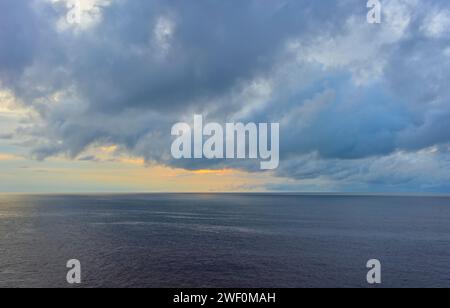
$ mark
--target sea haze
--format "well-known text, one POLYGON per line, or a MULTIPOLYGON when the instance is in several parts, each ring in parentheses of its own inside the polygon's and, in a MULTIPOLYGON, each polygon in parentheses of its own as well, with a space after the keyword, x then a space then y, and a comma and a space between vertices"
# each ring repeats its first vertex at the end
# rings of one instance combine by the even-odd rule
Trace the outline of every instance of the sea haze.
POLYGON ((155 194, 151 195, 124 195, 30 196, 0 195, 0 287, 68 287, 66 280, 66 262, 72 258, 82 261, 82 287, 356 287, 366 287, 367 260, 378 259, 382 262, 382 287, 450 287, 450 198, 444 197, 359 196, 243 194, 155 194))

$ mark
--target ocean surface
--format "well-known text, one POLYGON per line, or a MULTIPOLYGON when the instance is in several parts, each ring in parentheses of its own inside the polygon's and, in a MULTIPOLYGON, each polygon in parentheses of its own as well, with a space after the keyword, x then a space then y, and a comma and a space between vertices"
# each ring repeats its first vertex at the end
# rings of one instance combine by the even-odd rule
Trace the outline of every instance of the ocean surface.
POLYGON ((450 287, 450 198, 442 197, 359 196, 243 194, 156 194, 152 195, 21 196, 0 195, 0 287, 70 287, 66 281, 66 262, 71 259, 78 259, 82 266, 82 287, 215 287, 219 288, 232 287, 368 287, 366 263, 373 258, 382 262, 382 287, 450 287))

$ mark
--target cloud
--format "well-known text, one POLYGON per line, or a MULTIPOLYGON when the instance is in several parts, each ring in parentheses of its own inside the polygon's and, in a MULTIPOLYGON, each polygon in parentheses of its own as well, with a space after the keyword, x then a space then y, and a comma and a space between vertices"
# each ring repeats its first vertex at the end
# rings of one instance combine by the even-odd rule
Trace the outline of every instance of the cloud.
POLYGON ((84 156, 79 158, 78 160, 81 161, 96 162, 100 161, 99 160, 96 156, 90 155, 88 156, 84 156))
MULTIPOLYGON (((355 160, 323 159, 316 154, 311 154, 285 162, 278 175, 297 180, 276 185, 276 189, 292 191, 308 189, 314 191, 330 191, 330 186, 335 191, 360 192, 439 192, 448 191, 450 177, 448 171, 450 167, 450 159, 448 155, 448 148, 442 149, 432 147, 416 152, 397 152, 384 156, 359 159, 355 160)), ((268 190, 275 189, 270 184, 268 190)))
POLYGON ((0 75, 3 81, 11 81, 24 71, 26 67, 31 64, 33 59, 30 50, 33 50, 38 44, 37 40, 38 38, 36 25, 38 22, 36 17, 28 7, 29 2, 25 0, 14 1, 8 0, 0 2, 0 10, 1 14, 0 23, 0 75))
MULTIPOLYGON (((116 145, 120 151, 149 162, 194 170, 203 170, 235 168, 256 171, 254 162, 230 161, 174 161, 170 155, 170 126, 179 121, 191 122, 194 113, 204 114, 208 121, 226 122, 230 121, 281 122, 281 168, 276 175, 294 180, 308 180, 329 185, 339 182, 378 186, 377 179, 388 187, 404 177, 393 177, 388 168, 367 168, 362 165, 390 164, 399 170, 404 170, 413 157, 423 157, 422 151, 435 147, 441 151, 450 141, 448 130, 450 63, 448 33, 448 3, 444 1, 383 0, 383 23, 379 25, 366 24, 366 5, 359 0, 321 1, 293 0, 275 0, 270 3, 252 0, 238 0, 214 2, 203 0, 189 1, 137 0, 83 1, 83 14, 86 18, 82 24, 66 24, 67 1, 5 0, 0 3, 0 86, 14 95, 18 102, 37 113, 14 134, 29 139, 30 153, 39 160, 62 154, 74 159, 96 158, 88 149, 94 145, 116 145), (364 176, 355 177, 355 169, 364 176)), ((421 161, 430 169, 447 168, 445 151, 421 161)), ((418 174, 419 180, 408 182, 418 188, 438 183, 418 174)))
POLYGON ((0 139, 9 140, 13 138, 15 136, 12 134, 0 134, 0 139))
POLYGON ((450 28, 450 10, 444 10, 436 9, 428 14, 421 29, 425 35, 431 38, 439 38, 447 36, 447 38, 450 34, 449 28, 450 28))

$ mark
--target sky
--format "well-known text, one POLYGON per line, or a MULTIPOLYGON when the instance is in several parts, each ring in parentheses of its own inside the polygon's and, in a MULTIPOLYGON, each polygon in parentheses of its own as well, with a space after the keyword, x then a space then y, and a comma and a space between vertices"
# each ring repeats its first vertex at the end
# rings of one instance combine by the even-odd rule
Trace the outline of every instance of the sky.
POLYGON ((72 0, 0 0, 0 192, 66 193, 75 192, 251 192, 255 191, 302 192, 450 193, 450 3, 445 0, 381 0, 381 24, 367 23, 368 8, 365 0, 318 1, 314 0, 80 0, 80 20, 73 18, 72 0), (177 160, 171 157, 171 126, 180 121, 191 123, 195 113, 204 116, 206 122, 280 123, 280 164, 277 170, 262 171, 255 160, 177 160))

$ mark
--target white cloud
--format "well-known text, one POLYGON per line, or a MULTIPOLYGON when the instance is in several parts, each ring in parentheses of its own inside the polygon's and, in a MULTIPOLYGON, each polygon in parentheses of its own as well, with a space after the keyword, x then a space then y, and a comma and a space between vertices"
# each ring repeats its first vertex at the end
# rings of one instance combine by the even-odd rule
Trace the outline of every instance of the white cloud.
POLYGON ((18 103, 17 100, 12 92, 7 90, 0 90, 0 116, 7 117, 11 117, 19 119, 31 113, 32 109, 23 105, 18 103))
POLYGON ((446 10, 442 11, 443 10, 436 10, 429 13, 425 19, 421 29, 427 37, 438 39, 438 38, 447 37, 450 35, 450 11, 446 10))
POLYGON ((293 52, 297 52, 297 56, 300 61, 315 62, 321 64, 326 70, 339 69, 343 68, 348 70, 352 73, 355 84, 362 85, 378 80, 382 75, 387 62, 386 58, 389 54, 390 48, 408 36, 408 28, 415 13, 420 4, 417 0, 388 0, 383 3, 383 22, 379 25, 375 25, 369 24, 358 15, 351 15, 345 22, 344 31, 337 35, 334 33, 324 33, 311 42, 305 43, 302 39, 296 40, 292 40, 289 44, 287 48, 293 52))
POLYGON ((154 41, 156 45, 159 49, 162 55, 166 55, 169 51, 171 47, 172 40, 176 27, 176 22, 171 18, 166 16, 162 16, 157 19, 153 29, 154 41))

